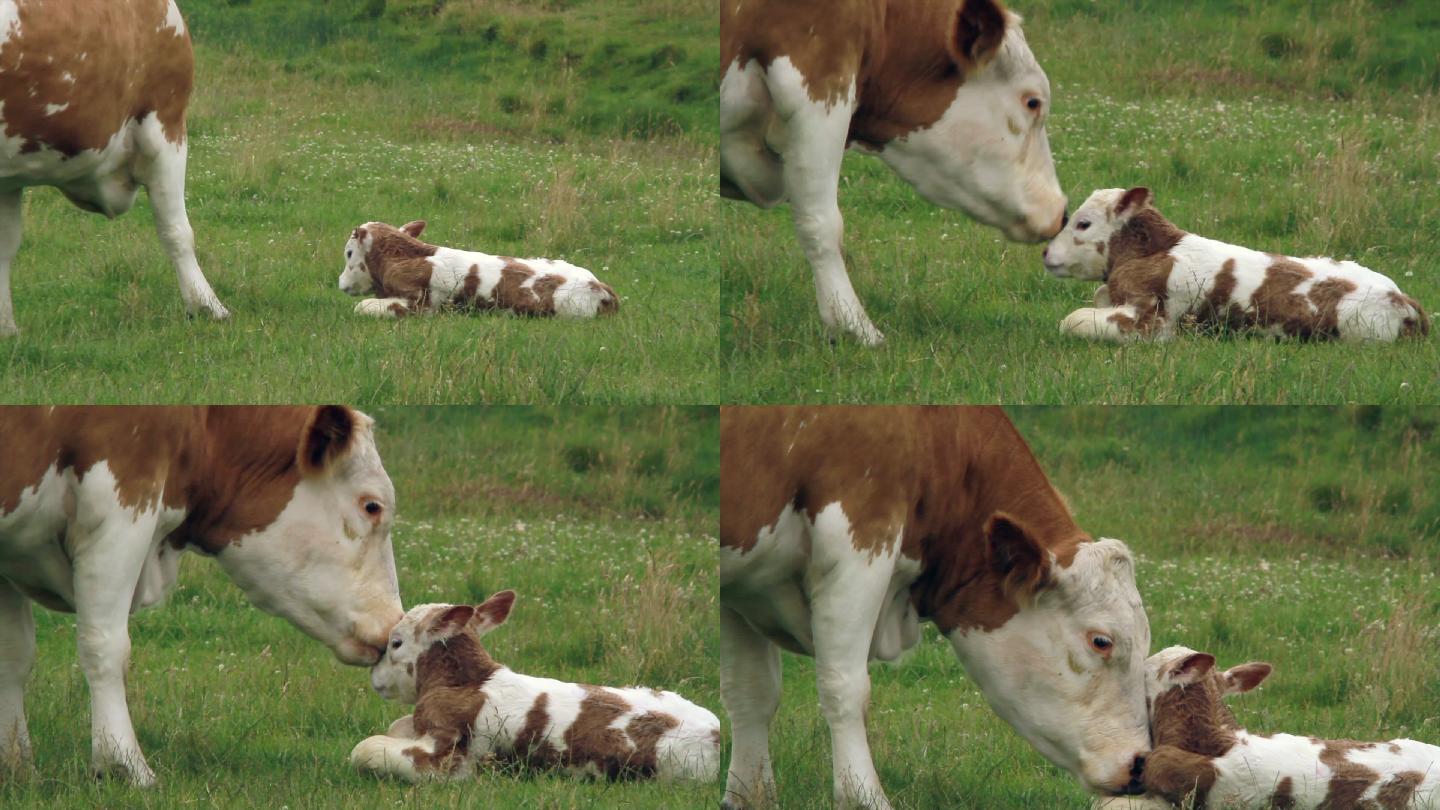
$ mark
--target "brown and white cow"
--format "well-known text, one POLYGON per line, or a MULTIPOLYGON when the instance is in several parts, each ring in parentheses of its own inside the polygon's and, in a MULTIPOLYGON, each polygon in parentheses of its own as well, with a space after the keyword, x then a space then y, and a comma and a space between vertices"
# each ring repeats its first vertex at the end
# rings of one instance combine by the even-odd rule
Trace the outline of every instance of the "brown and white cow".
POLYGON ((0 752, 28 759, 29 743, 23 705, 24 688, 36 654, 31 602, 76 615, 79 664, 90 687, 92 715, 92 770, 116 771, 141 786, 155 782, 135 737, 126 700, 125 679, 131 646, 127 627, 129 613, 159 602, 176 581, 180 554, 190 549, 212 557, 258 608, 283 617, 330 648, 345 664, 370 665, 379 659, 391 628, 402 616, 390 538, 395 493, 375 448, 370 417, 344 407, 76 408, 0 408, 0 642, 0 752))
POLYGON ((729 407, 721 416, 721 685, 732 726, 733 752, 725 791, 728 807, 761 806, 776 800, 767 736, 781 693, 780 648, 815 658, 821 712, 830 726, 836 803, 889 807, 872 763, 865 730, 869 659, 894 660, 920 640, 920 620, 935 622, 994 710, 1045 756, 1100 794, 1132 793, 1149 740, 1142 674, 1151 634, 1133 578, 1133 561, 1123 542, 1093 538, 1081 530, 1003 411, 992 408, 729 407))
POLYGON ((23 190, 28 186, 53 185, 80 208, 114 218, 131 208, 140 185, 148 189, 161 242, 176 269, 183 303, 190 315, 201 311, 218 320, 229 316, 201 272, 194 253, 193 234, 185 209, 184 191, 187 150, 185 116, 193 79, 193 55, 187 28, 173 0, 0 0, 0 337, 17 333, 9 283, 10 267, 21 242, 23 190))
POLYGON ((870 346, 882 341, 851 286, 841 254, 842 219, 837 200, 841 161, 847 148, 878 156, 929 202, 963 211, 1013 240, 1033 242, 1052 237, 1063 225, 1065 200, 1056 178, 1046 130, 1051 86, 1021 34, 1020 19, 993 0, 721 0, 722 66, 720 112, 721 194, 768 208, 789 200, 799 242, 813 270, 821 319, 828 328, 846 331, 870 346))

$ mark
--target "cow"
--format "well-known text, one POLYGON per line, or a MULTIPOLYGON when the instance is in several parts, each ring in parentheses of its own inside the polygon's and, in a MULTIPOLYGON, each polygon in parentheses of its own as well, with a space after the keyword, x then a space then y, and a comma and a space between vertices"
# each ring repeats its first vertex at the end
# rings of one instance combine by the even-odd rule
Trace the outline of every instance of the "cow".
POLYGON ((646 688, 592 686, 521 674, 494 660, 480 639, 507 621, 516 593, 505 589, 478 605, 425 604, 413 607, 392 631, 388 650, 372 671, 371 684, 382 697, 416 705, 415 712, 392 723, 386 734, 368 737, 352 749, 351 762, 358 767, 415 781, 465 778, 484 763, 511 762, 538 769, 555 769, 614 780, 648 779, 713 781, 718 773, 721 746, 720 725, 714 714, 675 693, 646 688))
POLYGON ((1053 236, 1063 225, 1066 200, 1057 181, 1046 130, 1050 99, 1049 81, 1024 40, 1019 18, 992 0, 721 0, 720 170, 722 195, 768 208, 789 200, 799 242, 814 273, 820 316, 827 329, 846 332, 868 345, 879 345, 884 337, 869 320, 850 283, 842 256, 842 219, 837 200, 841 161, 847 148, 879 157, 930 203, 960 210, 1016 241, 1037 242, 1053 236))
POLYGON ((0 337, 18 334, 9 283, 11 265, 21 243, 23 191, 29 186, 54 185, 79 208, 114 218, 130 209, 141 185, 146 187, 152 204, 159 238, 177 272, 182 300, 189 315, 204 313, 217 320, 229 316, 204 277, 195 257, 193 233, 186 214, 184 192, 187 153, 186 110, 193 82, 193 55, 187 27, 173 0, 0 0, 0 337))
POLYGON ((156 781, 137 743, 126 700, 125 681, 131 647, 128 614, 159 602, 175 584, 181 552, 194 551, 213 558, 257 608, 283 617, 326 646, 346 665, 372 665, 380 658, 391 627, 403 616, 390 538, 396 496, 374 444, 371 418, 345 407, 99 408, 0 408, 0 444, 6 455, 0 467, 0 668, 0 751, 21 762, 28 761, 30 746, 23 705, 24 688, 37 650, 31 603, 76 615, 78 660, 91 692, 92 771, 119 775, 142 787, 156 781))
POLYGON ((720 614, 722 699, 732 725, 733 751, 727 778, 726 807, 761 807, 777 800, 767 738, 781 692, 780 649, 814 657, 821 713, 830 728, 836 805, 889 808, 871 759, 864 722, 870 690, 867 660, 895 660, 920 640, 920 620, 934 622, 993 709, 1049 760, 1075 775, 1093 792, 1111 795, 1140 793, 1139 772, 1149 745, 1143 669, 1150 639, 1148 622, 1135 585, 1131 553, 1118 539, 1095 539, 1080 529, 1011 422, 996 408, 727 407, 721 414, 720 614))

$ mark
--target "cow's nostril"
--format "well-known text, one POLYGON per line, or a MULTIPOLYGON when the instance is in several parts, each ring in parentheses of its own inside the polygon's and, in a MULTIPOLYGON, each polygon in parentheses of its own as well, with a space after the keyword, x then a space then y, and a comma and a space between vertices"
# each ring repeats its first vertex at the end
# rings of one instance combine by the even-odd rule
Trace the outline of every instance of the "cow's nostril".
POLYGON ((1062 230, 1068 223, 1068 211, 1062 212, 1061 225, 1062 230))

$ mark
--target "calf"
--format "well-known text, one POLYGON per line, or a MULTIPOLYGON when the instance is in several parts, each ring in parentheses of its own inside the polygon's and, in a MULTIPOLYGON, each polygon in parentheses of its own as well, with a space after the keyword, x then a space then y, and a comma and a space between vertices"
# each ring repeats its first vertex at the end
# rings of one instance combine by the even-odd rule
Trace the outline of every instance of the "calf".
POLYGON ((414 780, 429 778, 463 778, 486 758, 543 768, 562 768, 611 779, 643 778, 713 780, 719 772, 720 726, 715 715, 671 692, 649 689, 596 687, 519 674, 496 662, 480 644, 480 637, 506 621, 516 596, 513 591, 498 592, 480 606, 424 605, 412 608, 392 632, 388 652, 372 671, 372 686, 385 698, 415 704, 415 713, 392 724, 387 734, 369 737, 354 748, 350 760, 357 766, 414 780))
POLYGON ((1054 275, 1107 281, 1096 295, 1095 307, 1079 309, 1063 319, 1061 333, 1096 339, 1169 339, 1180 322, 1191 319, 1200 323, 1259 328, 1277 336, 1391 341, 1401 336, 1424 336, 1430 330, 1426 315, 1414 299, 1402 293, 1393 281, 1356 263, 1325 258, 1295 258, 1260 252, 1187 233, 1167 221, 1153 206, 1149 188, 1096 190, 1044 252, 1045 267, 1054 275))
POLYGON ((425 227, 424 221, 413 221, 398 229, 385 223, 370 222, 354 229, 345 247, 345 267, 339 279, 339 289, 353 296, 373 292, 377 297, 358 302, 354 312, 378 317, 397 317, 419 312, 436 312, 444 308, 486 310, 502 309, 521 315, 587 318, 618 311, 619 302, 612 288, 596 279, 590 271, 562 261, 543 259, 517 259, 430 245, 417 239, 425 227))
POLYGON ((1271 673, 1269 663, 1247 663, 1222 672, 1214 671, 1215 657, 1182 647, 1171 647, 1149 658, 1146 665, 1154 748, 1145 765, 1143 779, 1146 790, 1178 806, 1241 808, 1309 808, 1398 810, 1440 807, 1440 747, 1405 739, 1376 743, 1320 739, 1283 734, 1259 735, 1242 730, 1222 700, 1223 695, 1250 691, 1271 673))

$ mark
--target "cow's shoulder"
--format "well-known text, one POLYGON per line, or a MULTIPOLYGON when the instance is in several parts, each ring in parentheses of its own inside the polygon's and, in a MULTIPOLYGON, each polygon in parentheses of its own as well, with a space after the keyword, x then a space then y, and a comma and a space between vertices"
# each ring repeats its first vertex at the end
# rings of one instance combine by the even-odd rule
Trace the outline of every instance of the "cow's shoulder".
POLYGON ((754 60, 769 71, 777 60, 786 59, 799 76, 811 101, 832 104, 843 99, 858 82, 867 54, 883 35, 886 0, 723 0, 721 12, 722 70, 739 60, 743 64, 754 60))

